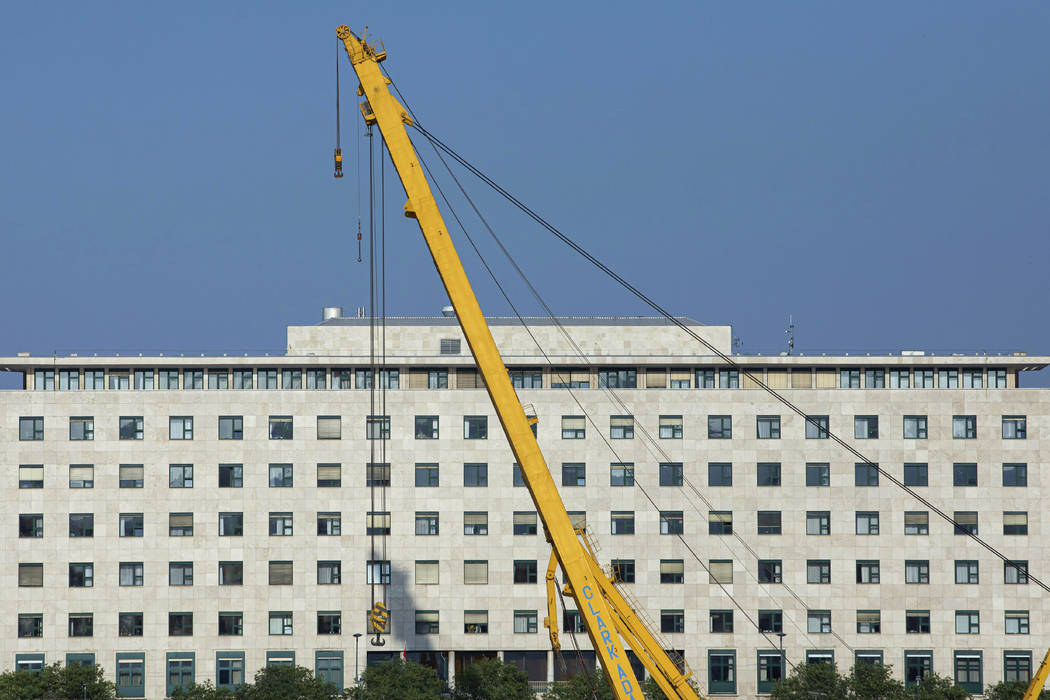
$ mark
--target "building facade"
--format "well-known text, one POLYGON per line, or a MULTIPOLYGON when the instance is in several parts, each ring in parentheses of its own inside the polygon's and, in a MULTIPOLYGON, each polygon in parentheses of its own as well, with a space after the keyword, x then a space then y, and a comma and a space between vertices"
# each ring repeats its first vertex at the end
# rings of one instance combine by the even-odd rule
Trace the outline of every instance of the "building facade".
MULTIPOLYGON (((100 663, 126 696, 160 698, 190 680, 234 686, 268 663, 297 663, 345 686, 365 664, 404 654, 435 667, 447 678, 476 658, 495 655, 521 665, 538 686, 595 660, 569 598, 557 621, 564 653, 554 656, 546 632, 544 574, 551 552, 455 318, 387 319, 381 371, 372 379, 369 319, 335 317, 315 326, 289 327, 287 353, 278 357, 0 357, 0 368, 24 374, 24 390, 0 392, 0 425, 2 582, 0 668, 32 668, 55 661, 100 663), (374 596, 391 609, 383 647, 373 647, 367 619, 374 596)), ((879 356, 736 356, 733 369, 662 318, 530 320, 529 334, 514 320, 492 319, 492 329, 523 403, 538 415, 537 436, 567 509, 670 649, 679 651, 705 694, 750 697, 766 692, 787 666, 818 660, 884 662, 909 683, 928 670, 953 677, 975 694, 999 680, 1028 678, 1050 639, 1050 599, 1028 576, 1050 580, 1050 532, 1040 509, 1050 437, 1050 390, 1019 388, 1018 376, 1046 365, 1050 357, 899 354, 879 356), (890 475, 954 518, 957 528, 886 477, 890 475), (972 530, 1015 563, 1008 565, 957 530, 972 530), (883 475, 827 437, 829 430, 881 467, 883 475), (792 402, 809 421, 756 385, 755 377, 792 402)), ((687 322, 721 353, 731 353, 731 329, 687 322)))

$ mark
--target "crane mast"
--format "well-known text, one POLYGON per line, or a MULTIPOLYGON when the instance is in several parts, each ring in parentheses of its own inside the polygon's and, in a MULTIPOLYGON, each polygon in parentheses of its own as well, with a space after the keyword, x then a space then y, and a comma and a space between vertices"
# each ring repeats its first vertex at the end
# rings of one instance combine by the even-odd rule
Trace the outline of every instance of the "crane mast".
POLYGON ((387 88, 390 83, 378 66, 387 56, 343 25, 337 31, 360 83, 357 93, 365 98, 360 107, 366 124, 376 124, 385 140, 390 157, 406 193, 405 215, 417 221, 495 410, 553 549, 553 557, 564 573, 565 589, 576 601, 584 625, 607 680, 618 700, 643 700, 640 684, 628 659, 621 634, 631 640, 633 649, 670 698, 699 698, 651 636, 630 609, 578 537, 526 416, 436 203, 406 129, 413 119, 387 88))

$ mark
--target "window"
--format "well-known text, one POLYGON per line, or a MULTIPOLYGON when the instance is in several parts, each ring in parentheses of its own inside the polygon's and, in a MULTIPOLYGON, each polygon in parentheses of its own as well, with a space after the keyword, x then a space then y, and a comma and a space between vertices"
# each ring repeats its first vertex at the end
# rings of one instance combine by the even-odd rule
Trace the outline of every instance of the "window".
POLYGON ((855 439, 878 439, 878 416, 864 415, 857 415, 854 420, 855 426, 855 439))
POLYGON ((219 512, 219 536, 243 536, 243 512, 219 512))
POLYGON ((194 670, 195 656, 194 652, 167 652, 166 657, 167 668, 166 693, 169 697, 179 689, 186 689, 194 684, 195 680, 194 670))
POLYGON ((169 586, 193 586, 193 562, 169 562, 169 586))
POLYGON ((193 513, 169 513, 169 536, 174 537, 189 537, 193 536, 193 513))
POLYGON ((203 370, 191 370, 187 369, 183 371, 183 389, 188 390, 199 390, 203 389, 203 370))
POLYGON ((41 587, 43 584, 43 563, 18 563, 18 583, 19 587, 41 587))
POLYGON ((317 561, 317 584, 322 585, 337 585, 341 583, 341 561, 327 560, 327 561, 317 561))
POLYGON ((929 584, 930 580, 930 569, 928 560, 905 560, 905 584, 929 584))
POLYGON ((906 621, 906 633, 911 634, 930 634, 930 612, 927 610, 908 610, 905 617, 906 621))
POLYGON ((307 381, 306 388, 313 390, 323 390, 327 389, 327 383, 326 370, 322 369, 308 369, 306 372, 306 377, 307 381))
POLYGON ((830 485, 830 465, 826 463, 806 463, 806 487, 821 487, 830 485))
POLYGON ((282 389, 289 390, 302 388, 302 370, 297 368, 293 369, 281 369, 282 389))
POLYGON ((586 389, 590 387, 590 372, 586 369, 556 368, 551 370, 551 388, 557 388, 561 389, 570 388, 581 388, 586 389))
POLYGON ((928 651, 905 651, 905 684, 906 688, 912 688, 919 684, 923 679, 933 674, 932 665, 932 652, 928 651))
POLYGON ((599 388, 637 388, 637 371, 634 369, 598 369, 598 384, 599 388))
POLYGON ((69 467, 69 488, 93 488, 94 482, 94 469, 93 465, 83 464, 71 464, 69 467))
POLYGON ((855 486, 860 487, 867 487, 878 486, 879 480, 879 473, 878 468, 875 464, 857 463, 855 466, 855 486))
POLYGON ((1002 479, 1004 487, 1027 487, 1027 464, 1023 463, 1004 463, 1002 467, 1003 471, 1003 477, 1002 479))
POLYGON ((659 439, 682 439, 683 435, 683 420, 681 415, 664 415, 659 417, 659 439))
POLYGON ((1012 682, 1029 683, 1031 679, 1032 671, 1032 655, 1030 651, 1005 651, 1003 655, 1004 661, 1004 681, 1008 683, 1012 682))
POLYGON ((169 629, 169 636, 192 636, 193 632, 193 617, 192 613, 186 612, 176 612, 174 613, 169 613, 169 621, 168 625, 169 629))
POLYGON ((487 464, 481 463, 468 463, 464 465, 464 487, 487 487, 487 464))
POLYGON ((293 616, 291 612, 285 611, 271 611, 269 614, 269 634, 276 636, 292 635, 293 631, 293 616))
POLYGON ((44 478, 44 469, 42 465, 19 465, 19 489, 36 489, 43 488, 44 478))
POLYGON ((487 416, 464 416, 464 439, 487 439, 487 416))
POLYGON ((955 560, 954 564, 955 570, 955 584, 979 584, 979 572, 978 561, 974 560, 955 560))
POLYGON ((119 419, 119 440, 142 440, 144 423, 142 416, 121 416, 119 419))
MULTIPOLYGON (((65 391, 68 390, 80 390, 80 382, 79 369, 65 369, 59 371, 59 390, 65 391)), ((148 371, 150 375, 150 380, 152 383, 152 371, 148 371)), ((147 388, 152 388, 152 384, 151 386, 147 388)))
POLYGON ((964 369, 962 373, 962 384, 963 388, 983 388, 983 371, 980 369, 964 369))
POLYGON ((757 439, 779 439, 781 435, 780 415, 761 415, 757 417, 757 439))
POLYGON ((957 487, 974 487, 978 485, 977 464, 973 463, 955 463, 953 466, 953 484, 957 487))
POLYGON ((953 416, 953 439, 975 439, 977 436, 977 421, 975 415, 966 415, 960 416, 953 416))
POLYGON ((216 652, 216 687, 233 690, 245 683, 244 668, 244 652, 216 652))
POLYGON ((865 369, 865 388, 885 388, 885 369, 881 368, 875 369, 865 369))
POLYGON ((708 439, 732 439, 732 416, 724 415, 713 415, 708 417, 708 439))
POLYGON ((1009 584, 1028 585, 1028 560, 1014 560, 1004 562, 1004 583, 1009 584))
POLYGON ((243 485, 243 466, 239 464, 220 464, 218 472, 218 486, 222 488, 241 488, 243 485))
POLYGON ((613 559, 610 563, 613 574, 615 578, 618 582, 631 583, 635 583, 635 561, 632 559, 613 559))
POLYGON ((611 534, 616 535, 631 535, 635 534, 635 515, 633 511, 613 511, 611 514, 611 534))
POLYGON ((1002 369, 990 369, 987 371, 988 379, 988 388, 1007 388, 1007 371, 1002 369))
POLYGON ((290 464, 269 464, 269 486, 272 488, 291 488, 293 485, 293 466, 290 464))
POLYGON ((119 515, 119 537, 143 537, 143 513, 123 513, 119 515))
POLYGON ((829 416, 825 415, 807 415, 806 420, 805 435, 806 439, 827 439, 829 432, 829 416))
POLYGON ((782 519, 780 511, 758 511, 757 516, 757 534, 762 535, 779 535, 782 531, 782 519))
POLYGON ((103 390, 105 387, 104 370, 84 370, 84 386, 85 390, 103 390))
POLYGON ((317 634, 322 635, 337 635, 341 634, 341 613, 337 611, 319 611, 317 614, 317 634))
MULTIPOLYGON (((69 516, 69 537, 93 537, 93 526, 94 518, 92 513, 71 513, 69 516)), ((41 518, 41 528, 42 526, 42 515, 41 518)))
POLYGON ((269 512, 269 536, 291 536, 293 533, 293 517, 292 513, 284 512, 269 512))
POLYGON ((121 464, 119 467, 119 488, 143 488, 144 472, 143 465, 121 464))
POLYGON ((293 567, 291 561, 272 560, 268 562, 268 584, 272 586, 277 585, 293 585, 293 567))
POLYGON ((940 369, 938 372, 938 388, 958 388, 958 370, 954 369, 940 369))
POLYGON ((437 487, 439 483, 439 467, 435 464, 416 464, 414 472, 415 478, 415 487, 437 487))
POLYGON ((239 390, 250 390, 254 388, 253 377, 253 371, 250 369, 233 369, 233 388, 239 390))
POLYGON ((881 633, 881 611, 877 610, 858 610, 856 614, 857 616, 857 634, 877 634, 881 633))
POLYGON ((466 610, 464 613, 464 634, 488 634, 488 610, 466 610))
POLYGON ((758 560, 758 579, 759 583, 766 583, 777 584, 782 583, 782 577, 783 573, 782 566, 782 560, 758 560))
POLYGON ((513 387, 518 388, 537 389, 542 388, 542 372, 538 369, 516 369, 508 370, 513 387))
POLYGON ((391 566, 389 560, 370 560, 366 562, 366 583, 370 585, 374 583, 379 584, 389 584, 391 575, 391 566))
POLYGON ((414 429, 415 439, 438 439, 439 435, 439 416, 427 415, 423 416, 417 415, 414 419, 414 429))
POLYGON ((93 637, 93 615, 90 613, 70 613, 68 619, 68 637, 93 637))
POLYGON ((955 630, 956 634, 980 634, 979 612, 970 610, 957 610, 955 613, 955 630))
POLYGON ((390 534, 391 528, 391 516, 390 512, 368 512, 366 515, 366 535, 370 536, 373 535, 385 536, 390 534))
POLYGON ((927 439, 927 416, 923 415, 905 415, 903 418, 903 437, 906 439, 927 439))
POLYGON ((681 463, 662 463, 659 465, 660 473, 660 486, 682 486, 683 482, 683 467, 681 463))
POLYGON ((290 416, 269 416, 269 440, 289 440, 293 439, 293 418, 290 416))
POLYGON ((19 514, 19 538, 39 538, 43 536, 43 514, 19 514))
POLYGON ((513 513, 513 535, 536 535, 538 531, 537 524, 537 514, 533 511, 517 511, 513 513))
POLYGON ((711 610, 709 614, 710 616, 710 633, 733 633, 733 610, 711 610))
POLYGON ((415 610, 415 634, 422 635, 439 634, 439 615, 438 611, 432 610, 415 610))
MULTIPOLYGON (((807 583, 814 584, 830 584, 831 574, 831 565, 829 560, 807 560, 807 583)), ((858 579, 859 577, 859 564, 858 566, 858 579)))
POLYGON ((661 633, 685 633, 684 611, 680 610, 661 610, 660 616, 661 628, 661 633))
POLYGON ((728 388, 739 388, 739 371, 735 369, 721 369, 718 371, 719 383, 719 388, 725 389, 728 388))
POLYGON ((55 374, 54 370, 49 370, 37 369, 34 373, 34 389, 38 391, 44 390, 49 391, 54 390, 54 380, 55 374))
POLYGON ((1029 634, 1029 611, 1025 610, 1007 610, 1005 613, 1005 634, 1021 634, 1025 635, 1029 634))
POLYGON ((876 560, 858 560, 856 563, 856 582, 860 584, 876 584, 880 583, 880 563, 876 560))
POLYGON ((714 370, 709 370, 697 369, 695 375, 695 384, 697 388, 716 388, 716 376, 714 370))
POLYGON ((610 486, 629 487, 634 485, 634 467, 633 463, 614 463, 610 465, 610 486))
POLYGON ((1007 511, 1003 513, 1003 534, 1008 535, 1024 535, 1028 534, 1028 513, 1021 511, 1007 511))
POLYGON ((927 511, 920 512, 905 512, 904 517, 905 535, 929 535, 929 516, 927 511))
POLYGON ((193 417, 187 416, 173 416, 169 418, 169 440, 193 440, 193 417))
POLYGON ((219 585, 243 585, 243 561, 219 561, 219 585))
POLYGON ((1002 416, 1002 439, 1026 439, 1026 416, 1002 416))
POLYGON ((390 479, 390 463, 371 463, 366 465, 366 486, 389 487, 391 482, 390 479))
POLYGON ((708 468, 709 481, 709 486, 732 486, 732 463, 709 463, 708 468))
POLYGON ((445 367, 440 369, 432 369, 426 371, 426 388, 431 390, 436 389, 448 389, 448 371, 445 367))
POLYGON ((439 534, 439 514, 436 512, 415 512, 415 535, 434 536, 439 534))
POLYGON ((731 584, 733 581, 733 569, 731 560, 709 560, 708 566, 710 583, 721 584, 731 584))
POLYGON ((18 614, 18 638, 38 638, 43 636, 43 618, 42 614, 18 614))
POLYGON ((219 416, 218 421, 218 440, 239 440, 243 439, 243 416, 219 416))
POLYGON ((732 650, 708 650, 708 665, 709 673, 708 694, 724 694, 735 695, 737 691, 735 672, 736 672, 736 652, 732 650))
POLYGON ((772 689, 774 685, 784 677, 784 658, 780 652, 772 651, 762 651, 758 653, 758 670, 757 675, 758 679, 757 688, 758 692, 762 694, 768 694, 772 689))
MULTIPOLYGON (((379 375, 380 375, 379 388, 394 389, 399 389, 399 369, 381 369, 379 375)), ((369 389, 373 388, 373 373, 372 369, 358 369, 355 373, 355 384, 357 389, 369 389)))
POLYGON ((758 613, 758 624, 760 632, 765 633, 778 633, 783 631, 783 615, 781 610, 760 610, 758 613))
POLYGON ((229 390, 229 372, 225 369, 213 369, 208 371, 208 390, 229 390))
POLYGON ((460 354, 461 341, 457 338, 452 339, 445 338, 440 339, 439 348, 440 355, 456 355, 460 354))
POLYGON ((904 463, 904 484, 907 486, 928 486, 928 465, 925 463, 904 463))
MULTIPOLYGON (((23 441, 42 441, 44 438, 44 421, 43 417, 21 417, 19 420, 19 439, 23 441)), ((72 433, 72 423, 71 425, 71 435, 72 433)))
POLYGON ((436 560, 421 561, 417 560, 415 563, 415 581, 416 585, 437 585, 439 582, 439 566, 436 560))
POLYGON ((562 439, 584 439, 586 430, 586 418, 583 416, 562 416, 562 439))
POLYGON ((956 684, 969 693, 980 695, 983 691, 982 662, 982 651, 954 651, 954 679, 956 684))
MULTIPOLYGON (((93 441, 94 433, 93 417, 89 416, 75 416, 70 418, 69 429, 69 439, 73 441, 93 441)), ((43 428, 41 420, 40 434, 42 439, 43 428)))
POLYGON ((824 610, 809 610, 807 613, 807 629, 808 633, 823 634, 831 632, 831 615, 830 611, 824 610))
POLYGON ((856 514, 856 535, 879 535, 879 512, 858 511, 856 514))
POLYGON ((684 533, 684 520, 682 511, 660 511, 660 535, 678 535, 684 533))
POLYGON ((680 584, 684 583, 684 564, 683 560, 660 560, 660 584, 680 584))
POLYGON ((861 374, 859 369, 844 369, 840 371, 840 388, 861 388, 861 374))
POLYGON ((464 535, 471 536, 488 535, 488 512, 464 512, 464 535))
POLYGON ((516 584, 531 584, 537 582, 537 562, 534 560, 515 560, 513 563, 513 582, 516 584))
POLYGON ((171 464, 169 467, 169 488, 193 488, 193 464, 171 464))
POLYGON ((337 512, 319 512, 317 515, 317 532, 318 536, 337 536, 341 535, 341 513, 337 512))
POLYGON ((732 534, 732 511, 709 511, 709 534, 714 535, 725 535, 732 534))
POLYGON ((806 516, 806 535, 830 535, 830 511, 807 511, 806 516))
POLYGON ((562 463, 562 486, 576 487, 579 486, 585 486, 586 482, 586 470, 584 464, 576 463, 562 463))
POLYGON ((757 486, 781 486, 781 464, 773 462, 759 462, 757 465, 757 486))
POLYGON ((515 610, 513 614, 513 627, 514 633, 519 634, 536 633, 538 627, 537 612, 534 610, 515 610))
POLYGON ((975 511, 955 511, 953 514, 953 519, 955 523, 954 534, 959 535, 973 534, 974 535, 978 534, 978 513, 975 511))
POLYGON ((68 566, 68 583, 69 587, 93 587, 93 563, 70 563, 68 566))
POLYGON ((634 416, 610 416, 610 439, 634 439, 634 416))
POLYGON ((322 463, 317 465, 317 487, 337 487, 341 486, 341 465, 337 463, 326 464, 322 463))

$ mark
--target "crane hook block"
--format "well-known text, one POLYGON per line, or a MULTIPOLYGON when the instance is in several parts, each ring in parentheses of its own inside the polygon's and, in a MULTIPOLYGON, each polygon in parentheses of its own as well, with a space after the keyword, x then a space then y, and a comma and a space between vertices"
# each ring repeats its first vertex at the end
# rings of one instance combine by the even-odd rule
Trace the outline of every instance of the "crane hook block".
POLYGON ((343 177, 342 166, 342 153, 340 148, 336 148, 334 151, 334 177, 339 178, 343 177))

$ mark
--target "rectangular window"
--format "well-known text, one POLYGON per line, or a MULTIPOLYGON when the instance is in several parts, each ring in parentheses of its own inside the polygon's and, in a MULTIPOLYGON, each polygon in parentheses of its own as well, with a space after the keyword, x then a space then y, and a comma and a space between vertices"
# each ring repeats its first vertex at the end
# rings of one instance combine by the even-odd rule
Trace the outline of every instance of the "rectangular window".
POLYGON ((586 469, 584 464, 576 463, 562 463, 562 486, 573 487, 585 486, 586 482, 586 469))
POLYGON ((806 439, 827 439, 829 431, 829 416, 825 415, 807 415, 806 422, 805 435, 806 439))
POLYGON ((955 574, 955 584, 979 584, 979 568, 978 561, 974 560, 955 560, 954 564, 955 574))
POLYGON ((928 427, 927 415, 905 415, 903 418, 903 437, 906 439, 927 439, 928 427))
POLYGON ((1004 463, 1002 466, 1003 474, 1002 481, 1004 487, 1027 487, 1027 463, 1004 463))
POLYGON ((614 463, 610 465, 610 485, 618 487, 629 487, 634 485, 634 467, 633 463, 614 463))
POLYGON ((956 634, 980 634, 979 612, 970 610, 957 610, 955 613, 955 630, 956 634))
POLYGON ((830 485, 830 465, 826 463, 806 463, 806 487, 824 487, 830 485))
POLYGON ((930 568, 928 560, 906 560, 905 565, 905 584, 929 584, 930 580, 930 568))
POLYGON ((464 535, 473 536, 483 536, 488 534, 488 512, 464 512, 464 535))
POLYGON ((719 584, 731 584, 733 581, 733 566, 731 560, 709 560, 708 567, 709 571, 710 583, 719 584))
POLYGON ((695 384, 697 389, 706 388, 716 388, 716 375, 715 370, 709 370, 697 369, 695 375, 695 384))
POLYGON ((735 369, 718 369, 719 388, 725 389, 730 388, 739 388, 739 371, 735 369))
POLYGON ((806 518, 806 535, 830 535, 830 511, 807 511, 806 518))
POLYGON ((306 388, 312 390, 323 390, 327 389, 327 383, 326 370, 322 369, 306 369, 306 388))
POLYGON ((332 368, 331 373, 331 389, 336 390, 348 390, 353 388, 353 384, 354 372, 349 369, 332 368))
POLYGON ((682 511, 660 511, 660 535, 679 535, 684 533, 684 520, 682 511))
POLYGON ((93 637, 93 614, 89 613, 70 613, 68 619, 68 637, 93 637))
POLYGON ((708 480, 709 486, 732 486, 733 480, 733 472, 731 463, 708 463, 708 480))
POLYGON ((962 373, 962 384, 963 388, 983 388, 983 370, 979 369, 964 369, 962 373))
POLYGON ((144 422, 142 416, 121 416, 119 419, 119 440, 143 440, 143 435, 144 422))
POLYGON ((929 634, 931 629, 930 620, 930 612, 927 610, 908 610, 905 617, 906 623, 906 634, 929 634))
POLYGON ((178 370, 163 369, 158 371, 159 384, 158 388, 164 390, 177 390, 179 387, 179 374, 178 370))
POLYGON ((43 417, 20 417, 19 422, 19 439, 23 441, 42 441, 44 438, 44 421, 43 417))
POLYGON ((647 389, 654 389, 658 388, 662 389, 667 388, 667 370, 663 368, 647 368, 645 371, 645 385, 647 389))
POLYGON ((537 562, 534 560, 515 560, 513 563, 513 582, 516 584, 532 584, 537 582, 537 562))
POLYGON ((341 613, 338 611, 319 611, 317 614, 317 635, 337 635, 341 634, 341 613))
POLYGON ((611 568, 616 581, 627 583, 635 583, 635 563, 633 559, 615 559, 611 561, 611 568))
POLYGON ((68 583, 69 587, 93 587, 93 563, 70 563, 68 566, 68 583))
POLYGON ((208 372, 208 390, 227 390, 230 388, 229 383, 230 376, 228 370, 224 369, 210 369, 208 372))
POLYGON ((885 369, 879 368, 875 369, 865 369, 865 388, 885 388, 885 369))
POLYGON ((637 373, 636 369, 598 369, 598 387, 614 389, 617 388, 637 388, 637 373))
POLYGON ((783 614, 781 610, 759 610, 758 615, 758 625, 760 632, 776 634, 783 631, 783 614))
POLYGON ((877 610, 858 610, 856 614, 857 624, 857 634, 877 634, 881 633, 881 611, 877 610))
MULTIPOLYGON (((69 419, 69 439, 73 441, 89 441, 93 440, 94 434, 94 422, 92 416, 74 416, 69 419)), ((42 433, 42 425, 41 427, 41 435, 42 433)))
MULTIPOLYGON (((119 369, 109 370, 109 390, 126 390, 130 388, 130 374, 129 370, 119 369)), ((53 372, 48 371, 50 375, 47 389, 53 389, 53 372)))
POLYGON ((536 535, 538 531, 537 520, 537 514, 533 511, 517 511, 513 513, 513 535, 536 535))
POLYGON ((878 439, 878 416, 868 415, 857 415, 854 420, 855 426, 855 439, 878 439))
POLYGON ((905 463, 903 468, 904 484, 907 486, 928 486, 928 464, 924 463, 905 463))
POLYGON ((243 416, 219 416, 218 421, 218 440, 239 440, 243 439, 243 416))
POLYGON ((782 531, 782 516, 780 511, 758 511, 757 516, 757 534, 762 535, 779 535, 782 531))
POLYGON ((391 530, 391 516, 390 512, 368 512, 366 515, 366 535, 370 536, 374 535, 383 536, 389 535, 391 530))
POLYGON ((781 435, 780 415, 761 415, 757 417, 757 439, 779 439, 781 435))
POLYGON ((415 512, 415 534, 419 536, 435 536, 439 534, 439 514, 436 512, 415 512))
POLYGON ((1032 672, 1032 655, 1030 651, 1005 651, 1003 655, 1004 661, 1004 681, 1007 683, 1030 683, 1032 672))
POLYGON ((682 439, 683 435, 683 420, 681 415, 663 415, 659 417, 659 439, 682 439))
POLYGON ((193 464, 169 464, 169 488, 193 488, 193 464))
POLYGON ((508 370, 512 385, 515 388, 537 389, 542 388, 542 371, 538 369, 522 369, 517 368, 508 370))
POLYGON ((880 583, 880 563, 876 560, 858 560, 856 563, 856 582, 859 584, 876 584, 880 583))
POLYGON ((415 563, 415 581, 416 585, 435 585, 439 584, 439 562, 435 560, 420 561, 418 559, 415 563))
POLYGON ((435 464, 416 464, 414 472, 415 478, 415 487, 437 487, 439 484, 439 467, 435 464))
POLYGON ((317 562, 317 585, 337 585, 341 583, 341 561, 329 560, 317 562))
POLYGON ((1021 634, 1025 635, 1029 634, 1029 611, 1025 610, 1007 610, 1005 613, 1005 634, 1021 634))
POLYGON ((336 487, 341 487, 341 465, 337 463, 322 463, 317 465, 317 487, 323 488, 336 487))
POLYGON ((293 466, 290 464, 269 464, 269 487, 274 488, 291 488, 293 485, 293 466))
POLYGON ((840 388, 861 388, 861 371, 858 369, 842 369, 840 372, 840 388))
POLYGON ((782 583, 783 568, 781 560, 761 559, 758 562, 758 579, 759 583, 763 583, 778 584, 782 583))
POLYGON ((218 634, 221 636, 243 636, 243 612, 238 611, 236 612, 218 612, 218 634))
POLYGON ((43 536, 43 514, 19 514, 19 538, 39 538, 43 536))
POLYGON ((724 694, 735 695, 737 691, 736 678, 736 650, 708 650, 708 665, 709 673, 708 690, 709 694, 724 694))
POLYGON ((366 562, 366 584, 390 584, 391 569, 390 560, 370 560, 366 562))
POLYGON ((18 614, 18 638, 39 638, 43 636, 43 615, 38 612, 33 614, 18 614))
POLYGON ((484 610, 466 610, 464 613, 464 634, 488 634, 488 611, 484 610))
POLYGON ((238 390, 250 390, 254 388, 253 374, 253 370, 249 369, 233 369, 233 389, 238 390))
POLYGON ((680 463, 661 463, 659 466, 659 472, 660 486, 682 486, 683 482, 683 465, 680 463))
POLYGON ((183 390, 203 390, 203 370, 187 370, 183 370, 183 390))
POLYGON ((685 633, 685 620, 684 611, 680 610, 661 610, 660 616, 661 632, 666 634, 669 633, 685 633))
POLYGON ((610 416, 610 439, 634 439, 634 416, 610 416))
POLYGON ((780 652, 770 651, 762 651, 758 653, 757 689, 760 694, 768 694, 772 689, 775 684, 784 678, 784 658, 780 652))
POLYGON ((487 439, 488 435, 487 426, 488 425, 487 416, 464 416, 464 439, 487 439))
POLYGON ((879 535, 879 514, 876 510, 871 512, 865 511, 858 511, 856 514, 856 535, 879 535))
POLYGON ((879 480, 879 472, 877 466, 873 464, 861 463, 855 464, 855 486, 860 487, 869 487, 878 486, 879 480))
POLYGON ((292 536, 293 532, 293 517, 292 513, 286 512, 269 512, 269 536, 292 536))
POLYGON ((142 513, 123 513, 119 515, 119 537, 143 537, 143 522, 144 518, 142 513))
POLYGON ((538 618, 536 610, 515 610, 513 614, 513 630, 515 634, 521 634, 536 633, 538 626, 538 618))
POLYGON ((268 432, 270 440, 289 440, 293 439, 293 420, 292 416, 269 416, 269 428, 268 432))
POLYGON ((585 369, 561 368, 555 368, 551 370, 551 388, 561 389, 572 388, 570 389, 581 388, 586 389, 590 387, 590 372, 585 369))
POLYGON ((1014 560, 1004 562, 1004 583, 1009 584, 1024 585, 1028 584, 1028 560, 1014 560))
POLYGON ((219 585, 243 585, 243 561, 219 561, 219 585))
POLYGON ((709 511, 709 534, 714 535, 725 535, 732 534, 732 511, 709 511))
POLYGON ((957 369, 940 369, 938 372, 938 388, 958 388, 959 373, 957 369))
POLYGON ((291 635, 293 632, 293 614, 289 611, 271 611, 269 614, 269 634, 275 636, 291 635))
POLYGON ((954 651, 954 679, 956 684, 969 693, 979 695, 983 693, 982 651, 954 651))
POLYGON ((824 610, 809 610, 807 613, 807 629, 808 633, 817 634, 824 634, 831 633, 831 615, 830 611, 824 610))
POLYGON ((1002 369, 989 369, 987 372, 989 388, 1007 388, 1007 371, 1002 369))
POLYGON ((757 465, 757 486, 781 486, 781 464, 770 462, 759 462, 757 465))
POLYGON ((975 415, 958 415, 953 417, 953 439, 975 439, 977 436, 977 420, 975 415))
POLYGON ((71 464, 69 467, 69 488, 93 488, 94 484, 94 466, 87 464, 71 464))
POLYGON ((233 690, 245 683, 245 665, 243 652, 216 652, 216 687, 233 690))
POLYGON ((239 488, 243 487, 243 466, 239 464, 220 464, 218 472, 218 486, 221 488, 239 488))
POLYGON ((611 534, 616 535, 631 535, 635 534, 635 516, 633 511, 612 511, 611 516, 611 534))
POLYGON ((904 517, 904 523, 905 535, 929 535, 929 514, 925 511, 920 512, 905 512, 904 517))
POLYGON ((435 415, 417 415, 414 419, 414 429, 415 439, 439 439, 439 417, 435 415))
POLYGON ((684 583, 684 564, 683 560, 660 560, 660 584, 680 584, 684 583))
POLYGON ((219 536, 243 536, 243 512, 221 512, 218 514, 219 522, 219 536))
POLYGON ((905 679, 905 687, 910 689, 917 686, 927 677, 933 675, 932 662, 932 651, 905 651, 905 667, 904 671, 905 679))
POLYGON ((297 368, 293 369, 281 369, 282 389, 289 390, 302 388, 302 370, 297 368))
POLYGON ((1027 423, 1026 416, 1002 416, 1002 439, 1026 439, 1027 427, 1027 423))
POLYGON ((169 562, 169 586, 193 586, 193 562, 169 562))
POLYGON ((293 566, 291 561, 278 561, 272 560, 268 562, 268 584, 272 586, 277 585, 293 585, 293 566))
POLYGON ((978 535, 978 513, 975 511, 955 511, 953 514, 953 519, 955 523, 954 534, 959 535, 971 534, 978 535))
POLYGON ((420 635, 434 635, 439 634, 439 612, 435 610, 415 610, 415 634, 420 635))
POLYGON ((389 463, 370 464, 366 464, 366 486, 389 487, 391 483, 391 468, 389 463))
POLYGON ((464 487, 487 487, 487 464, 481 463, 468 463, 464 465, 464 487))
POLYGON ((169 536, 174 537, 189 537, 193 536, 193 513, 184 512, 182 513, 169 513, 169 536))
POLYGON ((712 415, 708 417, 708 439, 732 439, 732 416, 726 415, 712 415))
POLYGON ((337 536, 341 535, 341 513, 337 512, 318 512, 317 517, 317 536, 337 536))
POLYGON ((92 513, 71 513, 69 516, 69 537, 93 537, 93 527, 94 517, 92 513))
POLYGON ((733 610, 711 610, 709 614, 710 616, 710 633, 725 634, 733 633, 733 610))
POLYGON ((187 416, 174 416, 169 418, 169 440, 193 440, 193 417, 187 416))
POLYGON ((829 560, 807 560, 807 583, 814 584, 830 584, 831 580, 831 565, 829 560))
POLYGON ((953 466, 953 485, 957 487, 976 487, 978 483, 977 464, 973 463, 955 463, 953 466))
POLYGON ((562 416, 562 439, 585 439, 586 427, 586 418, 583 416, 562 416))
POLYGON ((192 636, 193 632, 193 617, 192 613, 186 612, 177 612, 168 614, 169 620, 169 636, 192 636))
POLYGON ((105 375, 104 370, 84 370, 84 388, 87 390, 103 390, 105 387, 105 375))
MULTIPOLYGON (((80 390, 80 369, 66 369, 59 371, 59 390, 80 390)), ((152 383, 152 371, 149 371, 151 381, 152 383)), ((152 389, 152 385, 148 388, 152 389)))
POLYGON ((18 583, 19 587, 42 587, 43 583, 43 563, 18 563, 18 583))

